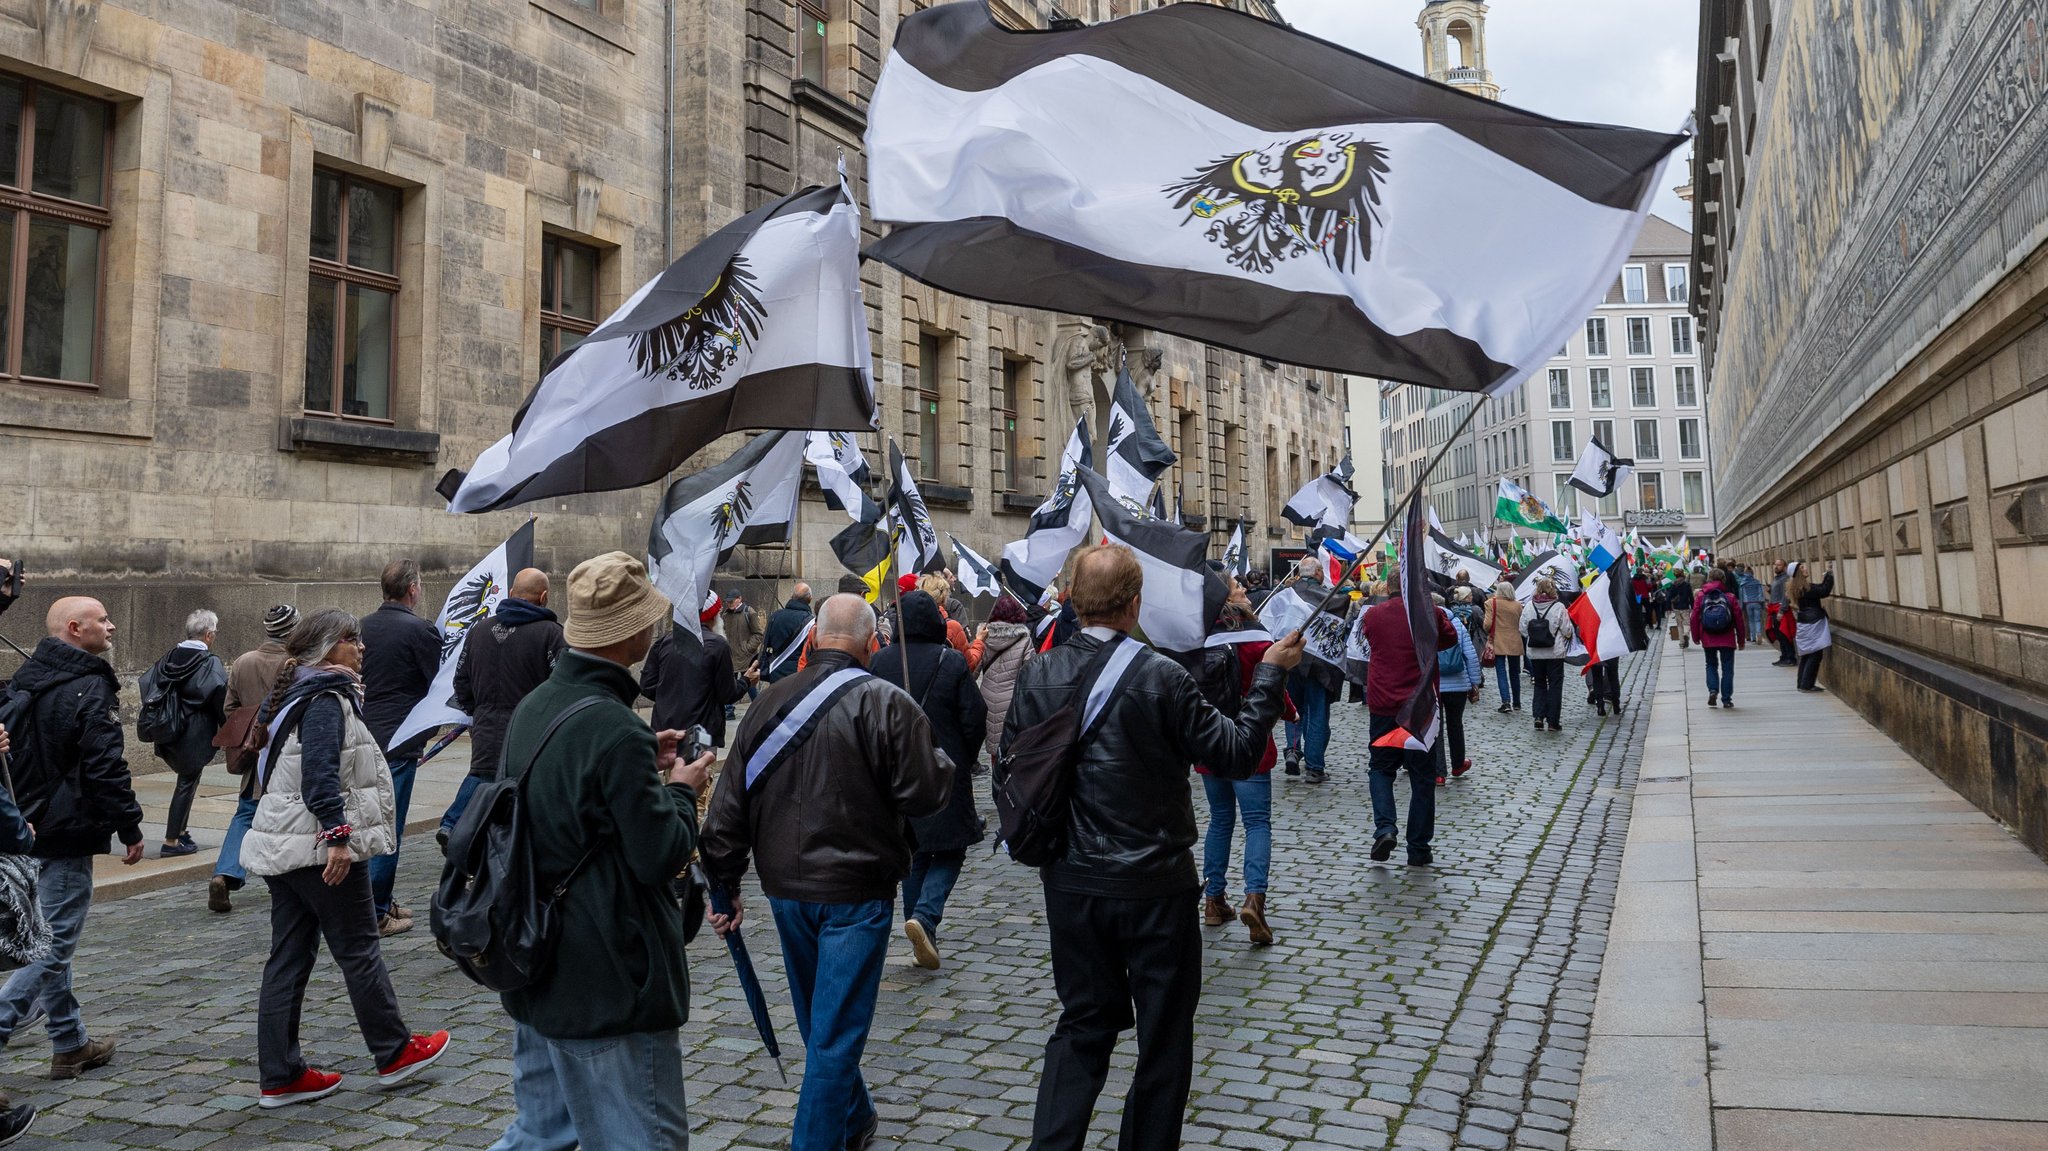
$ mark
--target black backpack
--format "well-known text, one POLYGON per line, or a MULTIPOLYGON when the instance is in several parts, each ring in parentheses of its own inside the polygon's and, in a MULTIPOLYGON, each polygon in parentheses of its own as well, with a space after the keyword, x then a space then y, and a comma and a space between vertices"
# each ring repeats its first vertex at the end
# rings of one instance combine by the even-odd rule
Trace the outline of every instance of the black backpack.
POLYGON ((1113 689, 1093 723, 1082 729, 1087 697, 1115 650, 1132 640, 1123 638, 1103 644, 1078 675, 1068 701, 1040 722, 1018 731, 992 760, 991 781, 1000 839, 1015 862, 1032 867, 1048 866, 1066 855, 1074 774, 1082 747, 1111 709, 1117 689, 1113 689))
POLYGON ((161 661, 144 676, 141 705, 137 713, 136 734, 141 741, 155 745, 174 744, 182 736, 191 717, 191 708, 180 691, 183 681, 166 676, 161 661))
POLYGON ((1236 718, 1242 706, 1242 671, 1238 650, 1233 643, 1215 647, 1205 647, 1191 660, 1194 666, 1189 669, 1204 700, 1228 717, 1236 718))
POLYGON ((1532 613, 1529 619, 1526 638, 1529 646, 1549 648, 1555 646, 1555 635, 1547 614, 1547 609, 1532 604, 1530 609, 1532 613))
POLYGON ((555 930, 554 908, 597 850, 595 845, 544 895, 538 891, 525 810, 524 785, 536 759, 559 728, 573 716, 603 701, 594 695, 576 701, 550 721, 517 778, 508 776, 501 761, 499 778, 480 787, 450 835, 442 878, 430 906, 430 927, 438 947, 469 979, 493 991, 514 991, 530 985, 544 971, 552 955, 555 930))
POLYGON ((1734 614, 1728 602, 1725 592, 1717 591, 1703 595, 1701 602, 1700 619, 1702 631, 1708 634, 1720 635, 1734 631, 1734 614))

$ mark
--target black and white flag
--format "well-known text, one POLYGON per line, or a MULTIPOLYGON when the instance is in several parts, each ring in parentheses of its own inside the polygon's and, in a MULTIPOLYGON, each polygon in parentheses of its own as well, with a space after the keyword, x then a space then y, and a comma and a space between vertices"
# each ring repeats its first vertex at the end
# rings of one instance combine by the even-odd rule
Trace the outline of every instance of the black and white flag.
POLYGON ((1348 531, 1357 496, 1336 470, 1316 477, 1291 496, 1282 510, 1282 515, 1292 523, 1312 529, 1329 529, 1334 532, 1348 531))
POLYGON ((1222 556, 1222 561, 1230 574, 1241 580, 1248 574, 1250 566, 1245 538, 1244 521, 1240 519, 1222 556))
POLYGON ((807 437, 801 432, 778 431, 755 436, 738 451, 719 464, 676 480, 668 489, 650 532, 647 567, 652 583, 672 602, 676 624, 701 639, 698 609, 709 591, 715 569, 739 547, 788 541, 795 519, 807 437))
POLYGON ((1130 548, 1144 572, 1138 623, 1147 641, 1157 649, 1185 652, 1203 648, 1209 624, 1220 614, 1228 591, 1220 579, 1212 579, 1206 564, 1207 536, 1167 522, 1138 515, 1110 495, 1106 478, 1086 467, 1078 472, 1107 541, 1130 548))
MULTIPOLYGON (((1148 408, 1126 368, 1120 367, 1108 414, 1107 463, 1106 475, 1111 493, 1128 506, 1144 509, 1154 497, 1156 478, 1178 459, 1159 433, 1148 408)), ((1156 516, 1165 519, 1163 498, 1156 516)))
POLYGON ((1552 356, 1601 299, 1632 244, 1682 136, 1553 120, 1462 93, 1273 23, 1214 4, 1173 4, 1078 30, 1017 32, 1000 27, 982 4, 935 4, 902 20, 869 108, 867 143, 871 201, 877 219, 895 225, 868 253, 935 287, 978 298, 1131 322, 1285 362, 1467 392, 1515 386, 1552 356))
POLYGON ((887 494, 888 512, 894 523, 896 569, 899 574, 922 573, 935 570, 943 563, 936 529, 907 462, 892 438, 889 443, 891 479, 887 494))
POLYGON ((488 620, 519 572, 534 565, 535 520, 529 519, 458 581, 448 595, 435 623, 442 639, 440 665, 431 687, 407 716, 388 744, 394 747, 418 734, 445 724, 469 724, 472 718, 454 705, 455 678, 469 629, 488 620))
POLYGON ((1447 586, 1456 582, 1456 576, 1462 572, 1467 575, 1474 586, 1482 590, 1490 589, 1500 581, 1501 569, 1486 559, 1467 543, 1452 539, 1439 531, 1430 530, 1424 554, 1426 566, 1430 572, 1441 577, 1447 586))
POLYGON ((1568 482, 1571 486, 1596 497, 1603 498, 1612 494, 1619 485, 1624 483, 1635 461, 1627 458, 1619 458, 1596 438, 1588 438, 1568 482))
POLYGON ((1079 480, 1079 470, 1092 467, 1093 459, 1086 418, 1079 419, 1063 451, 1053 490, 1032 514, 1025 538, 1005 545, 999 566, 1005 583, 1021 594, 1041 599, 1059 575, 1070 552, 1087 538, 1093 515, 1091 499, 1079 480))
POLYGON ((757 209, 715 233, 642 287, 592 333, 556 360, 513 418, 512 433, 481 453, 468 473, 449 471, 437 486, 453 512, 480 512, 573 493, 609 491, 653 483, 723 434, 746 429, 867 429, 874 413, 870 347, 859 274, 860 213, 844 185, 806 190, 757 209))
POLYGON ((866 489, 872 481, 871 468, 851 433, 840 431, 811 431, 806 438, 805 457, 813 467, 826 504, 835 510, 845 511, 854 521, 867 520, 872 522, 878 518, 876 506, 866 489))
POLYGON ((1578 566, 1568 557, 1551 548, 1531 558, 1515 585, 1515 598, 1526 605, 1532 601, 1539 579, 1549 579, 1555 587, 1568 589, 1578 587, 1578 566))
POLYGON ((962 588, 971 596, 997 596, 1002 590, 996 569, 991 562, 963 544, 951 533, 947 534, 955 555, 955 572, 962 588))

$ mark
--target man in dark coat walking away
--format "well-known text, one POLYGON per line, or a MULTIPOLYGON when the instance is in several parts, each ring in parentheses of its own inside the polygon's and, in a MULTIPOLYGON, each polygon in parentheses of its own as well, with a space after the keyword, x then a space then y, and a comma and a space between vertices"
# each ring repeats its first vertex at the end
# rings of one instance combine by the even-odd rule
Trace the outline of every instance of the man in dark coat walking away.
POLYGON ((93 858, 110 851, 110 839, 117 834, 124 847, 123 862, 132 866, 143 857, 142 813, 124 756, 124 732, 117 716, 119 683, 106 657, 116 628, 99 600, 70 596, 53 603, 46 618, 47 635, 13 677, 8 691, 27 695, 29 720, 12 737, 11 770, 21 811, 36 833, 33 853, 40 862, 38 901, 55 937, 44 959, 13 972, 0 992, 0 1046, 40 1007, 53 1048, 51 1079, 69 1079, 110 1062, 116 1048, 113 1039, 89 1040, 72 987, 72 961, 93 896, 93 858))
POLYGON ((197 854, 199 847, 189 834, 189 816, 203 772, 218 752, 211 742, 225 720, 224 701, 228 684, 227 670, 211 649, 219 623, 216 613, 200 608, 189 615, 185 625, 186 639, 177 644, 142 676, 138 687, 144 703, 138 722, 138 735, 151 722, 161 723, 168 716, 176 725, 174 730, 153 732, 161 737, 154 742, 155 755, 169 766, 177 778, 168 812, 160 858, 197 854))
POLYGON ((812 592, 808 583, 798 582, 792 590, 792 597, 769 618, 756 662, 759 684, 771 684, 798 672, 798 650, 809 640, 812 623, 812 592))
POLYGON ((963 657, 948 644, 944 618, 933 596, 921 591, 902 596, 901 607, 909 670, 905 678, 905 645, 892 645, 876 653, 869 663, 876 677, 904 688, 920 704, 940 748, 953 763, 952 790, 945 809, 912 822, 914 849, 909 872, 903 883, 904 931, 918 966, 936 970, 942 963, 935 942, 947 900, 964 866, 967 848, 983 840, 985 829, 976 807, 972 776, 987 730, 985 701, 963 657))
POLYGON ((698 614, 701 639, 681 626, 673 627, 656 642, 643 665, 640 683, 641 693, 654 702, 652 721, 655 728, 687 731, 693 726, 702 726, 710 734, 712 747, 725 747, 726 709, 744 696, 746 685, 733 669, 731 653, 725 638, 718 633, 721 602, 715 592, 708 594, 698 614))
MULTIPOLYGON (((406 557, 388 563, 381 575, 384 604, 360 620, 363 643, 364 719, 388 761, 396 802, 396 832, 400 845, 420 756, 437 729, 424 730, 397 747, 389 741, 432 686, 442 659, 442 637, 438 627, 414 614, 422 593, 419 562, 406 557)), ((395 903, 393 893, 399 850, 396 846, 390 854, 378 856, 368 863, 373 899, 381 935, 394 935, 412 929, 411 911, 395 903)))
POLYGON ((467 632, 454 681, 455 706, 471 717, 469 771, 435 833, 437 842, 444 847, 475 791, 498 776, 505 732, 519 703, 549 677, 565 644, 563 629, 547 604, 551 588, 547 574, 532 567, 515 574, 508 595, 497 604, 488 626, 472 627, 467 632))
POLYGON ((1085 1145, 1093 1106, 1105 1082, 1119 1033, 1136 1025, 1138 1058, 1123 1111, 1119 1151, 1178 1151, 1191 1082, 1194 1026, 1201 986, 1200 881, 1191 850, 1198 836, 1188 780, 1196 762, 1221 778, 1247 779, 1257 771, 1282 706, 1285 673, 1302 658, 1302 637, 1293 634, 1269 647, 1234 718, 1214 708, 1180 664, 1128 638, 1138 619, 1144 572, 1128 548, 1088 548, 1075 562, 1070 601, 1083 630, 1075 638, 1028 663, 1020 676, 1003 731, 1003 747, 1080 697, 1094 703, 1072 781, 1068 843, 1064 857, 1041 871, 1055 985, 1063 1011, 1047 1046, 1033 1126, 1032 1151, 1077 1151, 1085 1145), (1103 645, 1115 645, 1094 685, 1079 680, 1103 645))

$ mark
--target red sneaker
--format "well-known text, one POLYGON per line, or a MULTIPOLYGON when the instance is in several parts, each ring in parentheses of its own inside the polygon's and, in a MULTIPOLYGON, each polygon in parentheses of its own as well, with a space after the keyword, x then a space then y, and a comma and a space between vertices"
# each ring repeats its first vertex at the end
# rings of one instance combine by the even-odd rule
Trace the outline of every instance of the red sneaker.
POLYGON ((449 1043, 449 1033, 444 1030, 428 1035, 414 1035, 398 1058, 392 1063, 379 1069, 379 1085, 388 1087, 401 1083, 438 1060, 445 1052, 449 1043))
POLYGON ((324 1098, 338 1091, 342 1081, 342 1075, 308 1067, 291 1083, 279 1088, 265 1088, 261 1090, 260 1106, 266 1110, 324 1098))
POLYGON ((1469 759, 1463 759, 1459 764, 1452 768, 1451 773, 1453 777, 1461 777, 1470 771, 1472 767, 1472 761, 1469 759))
POLYGON ((1446 777, 1442 775, 1437 775, 1435 781, 1435 786, 1442 787, 1446 785, 1446 777))

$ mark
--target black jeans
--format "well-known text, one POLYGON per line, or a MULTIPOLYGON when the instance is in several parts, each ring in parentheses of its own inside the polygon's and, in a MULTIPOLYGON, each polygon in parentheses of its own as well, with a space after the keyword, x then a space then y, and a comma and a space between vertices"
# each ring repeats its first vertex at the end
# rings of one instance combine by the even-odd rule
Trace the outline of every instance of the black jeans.
POLYGON ((190 812, 204 771, 195 771, 190 774, 178 773, 167 816, 164 839, 165 843, 173 843, 188 831, 190 812))
POLYGON ((1798 656, 1797 683, 1801 689, 1811 689, 1816 686, 1817 678, 1827 650, 1823 648, 1813 652, 1798 656))
POLYGON ((1618 659, 1607 659, 1590 667, 1586 675, 1592 698, 1597 701, 1603 699, 1618 706, 1620 702, 1619 669, 1618 659))
POLYGON ((1445 691, 1440 696, 1445 737, 1438 741, 1433 753, 1437 762, 1438 775, 1446 774, 1445 767, 1456 768, 1464 759, 1467 748, 1464 718, 1469 696, 1466 691, 1445 691), (1449 758, 1447 766, 1443 759, 1447 748, 1449 758))
POLYGON ((379 1069, 397 1060, 410 1040, 383 960, 366 865, 357 862, 339 886, 324 884, 319 867, 308 867, 265 878, 272 899, 272 951, 264 971, 258 1014, 259 1063, 262 1088, 280 1088, 292 1082, 308 1067, 299 1048, 300 1017, 305 990, 323 935, 344 979, 360 1030, 379 1069))
POLYGON ((1053 973, 1063 1011, 1047 1044, 1033 1125, 1031 1151, 1079 1151, 1086 1143, 1091 1115, 1106 1078, 1119 1033, 1135 1025, 1138 1055, 1121 1122, 1118 1151, 1178 1151, 1190 1091, 1195 1017, 1201 989, 1201 937, 1193 891, 1152 899, 1124 899, 1076 894, 1047 887, 1045 894, 1053 973))
POLYGON ((1561 703, 1564 663, 1561 659, 1531 658, 1528 663, 1533 695, 1531 716, 1533 720, 1558 724, 1561 720, 1561 703))
POLYGON ((1797 662, 1799 658, 1794 642, 1780 636, 1777 640, 1780 653, 1780 661, 1788 664, 1797 662))
POLYGON ((1409 775, 1409 798, 1405 841, 1411 859, 1427 850, 1433 837, 1435 804, 1434 751, 1414 751, 1403 746, 1377 747, 1377 741, 1398 726, 1396 716, 1373 714, 1369 716, 1369 737, 1374 743, 1369 749, 1369 788, 1373 806, 1375 840, 1392 837, 1396 831, 1394 780, 1404 767, 1409 775))

